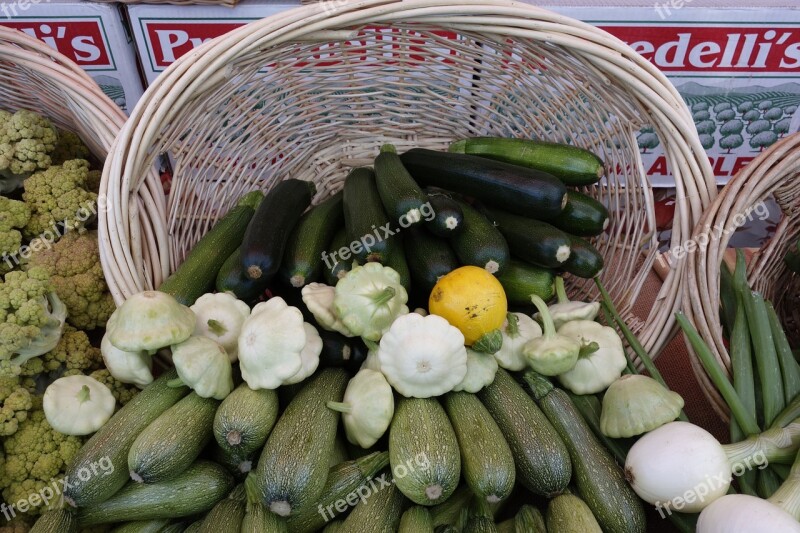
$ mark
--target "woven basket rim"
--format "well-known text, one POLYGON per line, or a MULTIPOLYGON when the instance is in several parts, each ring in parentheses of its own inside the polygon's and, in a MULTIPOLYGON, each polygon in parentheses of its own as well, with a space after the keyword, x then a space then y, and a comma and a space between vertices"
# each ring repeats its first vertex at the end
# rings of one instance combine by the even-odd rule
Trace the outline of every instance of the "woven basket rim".
MULTIPOLYGON (((156 135, 160 127, 175 118, 199 90, 224 83, 226 66, 240 54, 316 36, 346 35, 359 26, 422 21, 458 30, 484 30, 536 37, 567 46, 596 61, 599 74, 624 80, 645 104, 654 121, 671 125, 662 129, 672 143, 666 157, 680 189, 674 224, 675 239, 687 239, 703 209, 716 196, 716 184, 709 162, 694 130, 690 112, 677 91, 664 74, 617 38, 593 26, 531 5, 501 0, 490 2, 475 0, 457 3, 443 0, 361 0, 347 3, 335 2, 339 9, 332 14, 320 3, 298 7, 249 24, 204 44, 171 65, 148 89, 121 132, 104 172, 103 183, 113 183, 116 204, 122 208, 130 205, 141 181, 135 173, 153 158, 138 146, 156 135)), ((131 253, 129 245, 120 241, 120 235, 130 236, 137 230, 114 220, 103 219, 102 224, 104 269, 114 281, 113 293, 118 302, 147 286, 138 276, 143 263, 131 253)), ((672 266, 658 299, 663 305, 658 305, 643 336, 645 346, 657 352, 675 333, 673 312, 678 308, 684 264, 680 262, 672 266)), ((170 273, 166 255, 161 255, 156 279, 163 279, 170 273)), ((157 232, 146 237, 157 242, 169 242, 164 228, 152 228, 157 232)), ((150 212, 164 212, 162 198, 148 198, 150 212)))

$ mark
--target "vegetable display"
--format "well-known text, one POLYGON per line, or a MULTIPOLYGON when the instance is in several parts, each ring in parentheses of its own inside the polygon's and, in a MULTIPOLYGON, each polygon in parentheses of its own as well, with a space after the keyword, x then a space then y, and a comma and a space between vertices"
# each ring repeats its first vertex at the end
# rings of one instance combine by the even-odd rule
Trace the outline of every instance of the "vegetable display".
MULTIPOLYGON (((97 201, 87 151, 55 148, 70 138, 34 116, 0 112, 0 130, 25 119, 37 125, 29 141, 13 140, 11 161, 0 160, 3 184, 23 189, 22 200, 0 197, 0 252, 20 248, 44 222, 57 221, 69 230, 52 247, 3 273, 0 291, 0 496, 9 504, 42 490, 52 477, 69 476, 63 499, 24 515, 25 527, 40 514, 35 531, 72 531, 106 524, 115 531, 382 532, 647 532, 645 505, 666 507, 708 479, 724 480, 700 500, 685 505, 670 519, 687 531, 747 531, 746 511, 778 532, 797 529, 798 451, 800 447, 800 371, 774 308, 742 283, 742 267, 732 274, 722 318, 731 335, 733 384, 724 391, 734 409, 733 444, 724 444, 685 418, 682 398, 670 389, 597 280, 608 243, 604 233, 617 222, 603 203, 587 194, 606 172, 602 160, 584 149, 539 140, 482 138, 456 140, 447 152, 383 145, 371 165, 359 160, 344 178, 341 191, 318 191, 311 182, 288 178, 233 201, 162 286, 133 295, 115 311, 102 276, 94 221, 70 222, 74 209, 97 201), (594 279, 601 301, 569 300, 576 278, 594 279), (34 150, 38 163, 24 166, 24 150, 34 150), (59 206, 51 201, 62 189, 71 201, 59 206), (738 476, 741 464, 752 472, 738 476)), ((686 331, 690 341, 699 346, 698 334, 686 331)))

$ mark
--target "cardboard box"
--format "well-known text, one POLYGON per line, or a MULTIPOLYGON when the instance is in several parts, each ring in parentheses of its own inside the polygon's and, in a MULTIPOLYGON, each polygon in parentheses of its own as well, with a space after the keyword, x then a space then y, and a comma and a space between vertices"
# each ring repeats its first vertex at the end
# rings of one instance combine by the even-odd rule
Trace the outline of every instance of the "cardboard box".
MULTIPOLYGON (((570 0, 560 1, 550 0, 551 5, 537 3, 543 7, 600 27, 621 39, 661 69, 678 89, 694 113, 695 121, 719 184, 727 183, 730 177, 780 137, 800 129, 800 4, 795 0, 759 0, 759 7, 744 7, 744 0, 570 0)), ((247 0, 235 8, 198 6, 132 5, 127 7, 146 79, 150 82, 176 59, 204 42, 248 22, 297 6, 297 2, 277 3, 260 0, 247 0)), ((640 152, 653 185, 667 187, 674 185, 657 137, 646 128, 639 135, 640 152)))
POLYGON ((143 95, 144 85, 138 71, 135 51, 126 23, 123 19, 124 14, 116 4, 105 4, 75 1, 53 0, 17 0, 0 4, 0 24, 17 29, 42 41, 71 59, 88 72, 108 96, 128 113, 143 95))

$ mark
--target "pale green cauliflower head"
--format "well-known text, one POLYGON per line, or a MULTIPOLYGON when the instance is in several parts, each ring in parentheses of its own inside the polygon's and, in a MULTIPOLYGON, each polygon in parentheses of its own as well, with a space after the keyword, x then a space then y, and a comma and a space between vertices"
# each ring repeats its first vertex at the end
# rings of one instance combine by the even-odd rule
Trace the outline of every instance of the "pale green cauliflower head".
POLYGON ((0 184, 1 192, 7 192, 18 187, 18 182, 15 178, 24 177, 35 171, 48 168, 53 162, 49 154, 55 149, 58 136, 57 131, 49 120, 31 111, 21 110, 12 114, 6 111, 0 110, 0 174, 9 181, 0 184))
MULTIPOLYGON (((48 423, 40 405, 25 421, 21 423, 17 432, 3 441, 3 449, 5 453, 5 461, 0 464, 0 489, 5 502, 15 502, 34 494, 63 475, 67 465, 74 459, 83 442, 82 438, 63 435, 55 431, 48 423)), ((47 509, 44 505, 31 508, 26 514, 36 517, 47 509)), ((58 503, 57 499, 50 503, 58 503)))
POLYGON ((104 278, 100 260, 98 238, 96 230, 83 233, 70 232, 53 245, 33 254, 27 261, 26 268, 37 267, 45 269, 49 274, 56 293, 67 308, 68 314, 67 322, 78 328, 88 331, 105 325, 115 308, 114 302, 104 278))
POLYGON ((26 226, 30 218, 30 210, 24 202, 19 201, 0 196, 0 274, 7 272, 16 266, 17 259, 14 255, 19 249, 22 243, 22 235, 20 230, 26 226))
POLYGON ((93 217, 98 195, 87 190, 90 171, 88 161, 77 159, 68 161, 60 166, 54 166, 30 176, 24 183, 23 199, 31 209, 31 219, 22 232, 27 239, 33 239, 41 235, 47 230, 53 230, 55 225, 63 223, 67 230, 81 230, 93 217))

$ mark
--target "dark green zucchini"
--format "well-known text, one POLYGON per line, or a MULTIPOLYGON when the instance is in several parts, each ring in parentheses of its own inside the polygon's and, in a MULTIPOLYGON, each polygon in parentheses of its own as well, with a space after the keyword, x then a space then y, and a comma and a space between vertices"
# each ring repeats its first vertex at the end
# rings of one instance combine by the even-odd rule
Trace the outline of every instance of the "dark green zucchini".
POLYGON ((241 264, 246 276, 252 280, 257 280, 262 289, 266 288, 269 282, 279 270, 289 238, 303 213, 310 204, 317 187, 311 182, 294 179, 287 179, 276 184, 267 194, 254 214, 241 243, 241 264))
POLYGON ((445 192, 433 189, 435 190, 426 190, 429 200, 430 210, 433 215, 425 223, 425 227, 432 233, 437 236, 444 238, 448 238, 456 234, 462 230, 463 226, 463 213, 459 204, 451 195, 445 192))
POLYGON ((406 257, 406 253, 402 244, 402 240, 400 236, 393 237, 398 240, 397 246, 392 247, 387 259, 383 264, 395 270, 400 276, 400 280, 401 284, 407 291, 411 291, 411 276, 409 266, 406 257))
POLYGON ((345 180, 344 189, 344 213, 347 236, 347 243, 344 247, 346 257, 338 257, 337 260, 351 261, 355 258, 359 263, 370 262, 383 262, 387 259, 390 249, 393 245, 392 237, 394 233, 392 222, 384 209, 380 196, 373 171, 368 168, 356 168, 350 172, 345 180))
POLYGON ((460 266, 458 259, 447 240, 435 236, 421 228, 410 228, 405 231, 403 240, 406 258, 410 272, 413 285, 429 294, 440 277, 447 274, 460 266))
POLYGON ((569 258, 562 266, 563 270, 569 273, 582 278, 590 279, 595 277, 601 273, 604 266, 604 261, 602 256, 592 244, 585 240, 578 237, 570 236, 571 248, 571 253, 569 258))
POLYGON ((426 186, 430 185, 475 197, 486 203, 520 215, 529 215, 533 213, 544 221, 556 216, 562 211, 566 201, 566 188, 563 183, 553 176, 543 172, 471 155, 438 152, 424 149, 412 149, 401 156, 404 165, 419 183, 426 186))
POLYGON ((456 153, 465 153, 489 158, 546 172, 558 178, 566 184, 575 186, 588 185, 598 182, 605 172, 603 161, 592 152, 572 145, 528 139, 523 139, 488 137, 476 137, 456 141, 451 145, 449 150, 456 153))
POLYGON ((486 216, 465 202, 458 201, 463 214, 463 225, 462 230, 450 238, 451 245, 462 265, 470 265, 482 268, 493 274, 501 274, 506 268, 510 260, 510 253, 508 244, 503 235, 486 216))
POLYGON ((564 267, 571 254, 571 240, 567 234, 551 225, 541 221, 512 214, 496 209, 486 210, 489 219, 493 221, 505 238, 512 253, 517 258, 533 264, 548 268, 564 267))
POLYGON ((576 191, 570 190, 567 195, 567 203, 563 211, 556 217, 550 221, 552 225, 572 235, 588 237, 600 235, 606 230, 610 222, 609 213, 605 206, 595 198, 576 191))
POLYGON ((322 350, 320 356, 320 367, 325 368, 331 367, 338 368, 344 368, 352 373, 357 372, 361 367, 367 356, 368 350, 361 339, 356 337, 350 338, 344 336, 336 332, 332 332, 319 328, 317 328, 323 343, 322 350))
POLYGON ((343 223, 343 215, 342 202, 343 194, 341 191, 318 205, 313 207, 302 216, 289 239, 280 272, 282 280, 294 287, 302 287, 310 282, 317 281, 324 267, 322 254, 327 251, 326 247, 330 245, 336 231, 343 223))
POLYGON ((528 264, 522 261, 512 260, 507 268, 502 274, 497 276, 505 292, 510 305, 531 305, 531 295, 536 295, 548 302, 555 294, 554 285, 555 274, 549 269, 528 264))
POLYGON ((340 228, 335 234, 323 259, 323 275, 328 285, 335 286, 344 275, 352 269, 353 263, 353 258, 351 257, 347 260, 340 260, 341 255, 340 250, 346 250, 349 245, 345 228, 340 228))
POLYGON ((381 147, 381 153, 375 158, 374 165, 375 179, 379 195, 387 214, 403 226, 415 224, 422 221, 421 207, 429 200, 426 195, 417 184, 402 164, 394 146, 388 144, 381 147))
POLYGON ((218 273, 216 281, 216 290, 219 292, 231 292, 240 300, 250 303, 257 299, 264 292, 261 286, 260 282, 249 279, 246 275, 242 267, 241 260, 241 248, 237 248, 223 264, 218 273))

